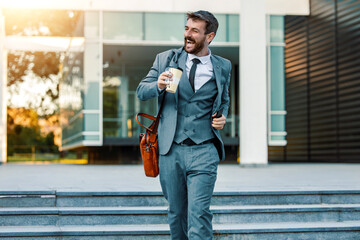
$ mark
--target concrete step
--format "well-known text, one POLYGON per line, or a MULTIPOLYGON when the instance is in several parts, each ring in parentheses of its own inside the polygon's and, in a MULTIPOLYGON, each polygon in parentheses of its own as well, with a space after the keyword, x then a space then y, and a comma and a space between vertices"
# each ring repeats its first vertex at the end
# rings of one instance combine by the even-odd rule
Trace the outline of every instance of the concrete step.
POLYGON ((52 207, 56 206, 65 207, 86 207, 109 206, 166 206, 167 202, 164 198, 162 192, 86 192, 76 191, 72 192, 52 191, 0 191, 0 207, 52 207))
POLYGON ((55 191, 49 190, 51 191, 0 191, 0 208, 9 207, 51 207, 56 206, 56 191, 55 191))
MULTIPOLYGON (((0 226, 55 225, 53 226, 66 225, 118 225, 123 224, 127 225, 132 224, 167 224, 167 206, 155 206, 153 207, 58 207, 34 208, 0 208, 0 226)), ((211 209, 214 214, 213 224, 219 224, 248 223, 295 222, 324 222, 328 221, 332 222, 351 221, 360 221, 360 204, 312 204, 308 205, 260 205, 228 206, 211 206, 211 209)))
MULTIPOLYGON (((95 207, 99 207, 106 206, 110 207, 119 206, 166 206, 167 203, 161 192, 90 192, 68 191, 0 191, 0 207, 95 207)), ((314 191, 285 191, 254 191, 232 192, 215 192, 212 201, 212 205, 274 205, 297 204, 360 204, 360 190, 314 191)))
POLYGON ((305 190, 307 191, 295 190, 284 190, 282 191, 254 191, 232 192, 215 192, 212 201, 212 205, 274 205, 297 204, 360 204, 360 190, 329 190, 313 191, 305 190))
MULTIPOLYGON (((235 240, 239 239, 244 240, 264 240, 275 239, 279 240, 283 239, 290 240, 300 239, 335 240, 351 240, 360 239, 360 221, 352 221, 350 222, 316 222, 300 223, 296 222, 282 223, 243 224, 226 224, 214 225, 214 239, 223 240, 235 240)), ((0 227, 0 236, 2 240, 35 240, 33 239, 48 240, 62 239, 71 240, 98 240, 119 239, 156 240, 169 239, 169 227, 165 224, 160 224, 156 225, 118 225, 86 226, 40 226, 0 227)))

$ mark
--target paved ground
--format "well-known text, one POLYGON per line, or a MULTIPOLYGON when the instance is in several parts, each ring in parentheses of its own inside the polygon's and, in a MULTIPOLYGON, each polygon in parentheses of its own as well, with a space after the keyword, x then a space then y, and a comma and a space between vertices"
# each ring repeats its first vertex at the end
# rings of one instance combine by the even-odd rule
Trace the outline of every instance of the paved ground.
MULTIPOLYGON (((160 191, 159 179, 148 178, 144 176, 142 165, 61 165, 57 164, 45 165, 11 164, 0 165, 0 191, 13 190, 64 190, 87 191, 160 191)), ((297 190, 360 190, 360 164, 270 164, 264 167, 244 168, 236 165, 220 164, 218 172, 218 179, 215 187, 215 191, 240 191, 297 190)))

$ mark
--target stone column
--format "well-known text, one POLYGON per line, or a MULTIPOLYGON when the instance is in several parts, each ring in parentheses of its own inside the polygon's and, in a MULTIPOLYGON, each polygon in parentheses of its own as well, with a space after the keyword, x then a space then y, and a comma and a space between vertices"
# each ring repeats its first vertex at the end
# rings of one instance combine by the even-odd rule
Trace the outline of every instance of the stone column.
POLYGON ((266 51, 266 19, 265 0, 241 0, 240 27, 240 119, 240 165, 262 165, 267 164, 268 160, 267 135, 267 96, 266 51))

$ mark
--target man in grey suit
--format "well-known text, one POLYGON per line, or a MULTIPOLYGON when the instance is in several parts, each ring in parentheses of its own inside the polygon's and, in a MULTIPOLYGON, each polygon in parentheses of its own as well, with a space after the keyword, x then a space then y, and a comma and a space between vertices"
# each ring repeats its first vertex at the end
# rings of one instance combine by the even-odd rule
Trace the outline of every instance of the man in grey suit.
POLYGON ((184 47, 180 49, 174 49, 158 54, 151 69, 147 75, 140 83, 137 89, 137 96, 142 100, 147 100, 158 96, 158 103, 163 105, 158 131, 159 147, 159 156, 160 182, 165 198, 169 201, 168 218, 170 226, 171 238, 179 240, 212 239, 213 235, 212 224, 212 214, 209 209, 217 174, 218 161, 225 158, 224 147, 218 130, 223 128, 225 124, 229 106, 229 98, 228 91, 230 80, 231 65, 230 61, 212 54, 208 47, 214 38, 218 27, 218 20, 210 13, 203 10, 187 14, 187 21, 184 34, 184 47), (165 93, 165 89, 168 84, 167 78, 173 77, 169 72, 165 71, 167 67, 180 67, 183 71, 177 91, 173 93, 165 93))

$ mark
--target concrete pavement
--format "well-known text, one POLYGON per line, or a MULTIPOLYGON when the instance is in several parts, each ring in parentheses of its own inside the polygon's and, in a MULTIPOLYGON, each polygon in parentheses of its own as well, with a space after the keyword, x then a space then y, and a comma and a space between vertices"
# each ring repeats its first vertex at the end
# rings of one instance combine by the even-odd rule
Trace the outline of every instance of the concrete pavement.
MULTIPOLYGON (((159 178, 149 178, 144 176, 142 165, 62 165, 58 164, 40 165, 18 164, 4 164, 0 166, 0 191, 31 191, 35 190, 88 191, 124 191, 128 192, 149 191, 161 191, 159 182, 159 178)), ((244 168, 234 164, 219 164, 218 177, 215 189, 216 192, 230 191, 259 191, 310 190, 360 190, 360 164, 269 164, 268 166, 251 168, 244 168)))

